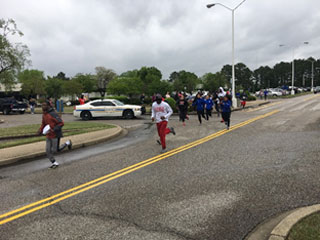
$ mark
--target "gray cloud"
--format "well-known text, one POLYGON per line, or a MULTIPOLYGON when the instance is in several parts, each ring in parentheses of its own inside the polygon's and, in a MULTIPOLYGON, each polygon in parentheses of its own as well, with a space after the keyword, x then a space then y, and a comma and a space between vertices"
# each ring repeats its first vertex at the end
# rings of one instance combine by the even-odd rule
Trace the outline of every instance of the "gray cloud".
MULTIPOLYGON (((33 67, 44 71, 48 75, 54 75, 61 71, 65 72, 68 76, 72 76, 79 72, 85 73, 94 72, 94 66, 103 66, 114 69, 118 73, 133 69, 138 69, 142 66, 157 66, 161 71, 166 79, 172 71, 186 70, 194 72, 200 76, 205 73, 219 71, 223 65, 231 63, 231 12, 218 5, 208 10, 205 5, 210 2, 202 0, 109 0, 105 1, 101 0, 88 1, 82 0, 59 0, 55 1, 43 0, 31 0, 27 1, 11 0, 2 0, 1 16, 5 18, 14 18, 25 36, 18 40, 27 44, 31 50, 33 67)), ((235 34, 236 62, 243 62, 253 69, 262 65, 268 65, 272 66, 279 61, 292 61, 292 47, 297 58, 305 58, 312 56, 319 58, 319 42, 320 2, 316 0, 280 0, 247 0, 235 13, 235 34), (279 48, 279 44, 286 44, 287 47, 279 48), (310 45, 301 45, 305 41, 309 41, 310 45)), ((224 4, 234 8, 240 1, 232 0, 220 0, 224 4)))

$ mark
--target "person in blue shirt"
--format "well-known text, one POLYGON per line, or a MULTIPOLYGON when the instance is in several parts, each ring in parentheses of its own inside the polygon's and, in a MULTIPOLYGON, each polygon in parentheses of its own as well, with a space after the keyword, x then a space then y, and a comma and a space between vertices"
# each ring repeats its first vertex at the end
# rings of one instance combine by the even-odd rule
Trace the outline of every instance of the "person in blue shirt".
POLYGON ((227 130, 229 130, 230 125, 231 109, 232 104, 230 100, 229 100, 227 96, 225 96, 222 101, 221 104, 222 117, 227 127, 227 130))
POLYGON ((206 116, 206 120, 209 120, 209 115, 211 118, 212 114, 213 105, 214 105, 212 98, 211 100, 211 95, 208 94, 205 98, 205 104, 206 116))
POLYGON ((197 107, 196 108, 198 117, 198 119, 200 124, 200 126, 202 122, 201 117, 205 118, 204 113, 205 101, 202 97, 201 99, 201 95, 202 94, 198 93, 195 98, 192 105, 197 107))

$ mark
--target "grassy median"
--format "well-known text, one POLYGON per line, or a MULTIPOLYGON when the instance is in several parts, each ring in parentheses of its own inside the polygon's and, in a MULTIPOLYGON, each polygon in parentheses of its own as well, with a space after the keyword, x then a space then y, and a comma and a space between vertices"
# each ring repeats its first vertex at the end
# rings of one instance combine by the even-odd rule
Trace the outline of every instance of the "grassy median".
MULTIPOLYGON (((37 132, 40 126, 39 124, 33 124, 31 125, 26 125, 14 127, 4 128, 0 128, 0 149, 15 146, 36 142, 45 140, 45 136, 39 136, 35 135, 37 132)), ((63 128, 63 134, 65 137, 79 134, 102 130, 112 128, 115 126, 102 123, 92 122, 66 122, 63 128)))
POLYGON ((316 213, 311 215, 305 218, 296 224, 291 230, 287 239, 288 240, 320 240, 320 211, 316 213))

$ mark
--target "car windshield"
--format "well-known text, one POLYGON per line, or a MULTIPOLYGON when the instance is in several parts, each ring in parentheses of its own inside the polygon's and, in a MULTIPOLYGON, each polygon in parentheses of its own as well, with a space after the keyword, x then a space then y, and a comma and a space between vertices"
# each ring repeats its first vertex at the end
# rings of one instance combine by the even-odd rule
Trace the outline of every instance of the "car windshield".
POLYGON ((123 103, 122 102, 118 100, 114 100, 113 102, 117 105, 119 106, 123 106, 125 104, 123 103))

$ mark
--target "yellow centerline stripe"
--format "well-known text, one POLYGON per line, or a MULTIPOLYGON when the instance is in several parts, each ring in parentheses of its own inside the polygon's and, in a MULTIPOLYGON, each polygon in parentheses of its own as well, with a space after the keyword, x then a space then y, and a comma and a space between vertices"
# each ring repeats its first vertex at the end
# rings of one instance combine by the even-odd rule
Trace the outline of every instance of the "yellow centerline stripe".
POLYGON ((0 225, 4 224, 31 213, 71 197, 88 190, 125 175, 159 161, 196 146, 223 135, 228 132, 236 129, 251 123, 258 120, 270 116, 280 111, 276 110, 275 111, 256 117, 235 125, 231 127, 229 131, 227 130, 222 130, 213 134, 180 147, 167 152, 163 154, 159 155, 138 163, 104 176, 88 182, 60 193, 52 196, 30 204, 18 209, 9 212, 4 214, 0 215, 0 219, 12 215, 16 213, 48 201, 54 199, 53 201, 46 203, 28 210, 21 213, 5 219, 0 221, 0 225), (63 195, 66 196, 59 197, 63 195))

